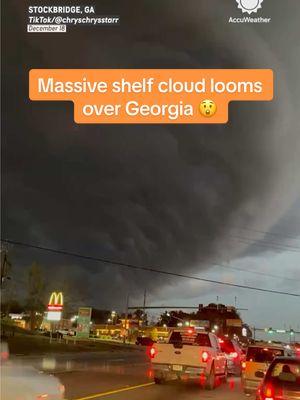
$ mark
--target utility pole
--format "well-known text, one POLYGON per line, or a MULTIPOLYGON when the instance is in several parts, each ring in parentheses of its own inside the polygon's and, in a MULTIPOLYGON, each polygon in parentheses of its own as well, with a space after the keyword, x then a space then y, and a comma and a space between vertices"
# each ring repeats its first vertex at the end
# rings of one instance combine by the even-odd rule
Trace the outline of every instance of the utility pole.
POLYGON ((143 309, 143 316, 142 321, 144 326, 145 324, 145 317, 146 301, 146 296, 147 292, 146 294, 146 289, 144 290, 144 294, 143 309))
POLYGON ((126 343, 127 331, 127 324, 128 316, 129 300, 129 294, 127 294, 126 303, 125 321, 125 328, 124 341, 123 339, 124 344, 126 343))

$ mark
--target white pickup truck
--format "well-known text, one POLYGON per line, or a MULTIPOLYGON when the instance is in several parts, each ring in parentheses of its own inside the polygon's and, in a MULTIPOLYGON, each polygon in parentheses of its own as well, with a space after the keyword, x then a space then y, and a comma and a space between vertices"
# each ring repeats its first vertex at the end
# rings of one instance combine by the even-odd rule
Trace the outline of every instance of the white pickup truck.
POLYGON ((154 376, 155 383, 159 384, 172 379, 192 378, 200 381, 206 389, 214 389, 216 384, 217 377, 227 380, 227 363, 225 354, 221 350, 218 339, 214 334, 210 333, 204 332, 196 328, 173 329, 168 338, 167 343, 155 343, 150 350, 150 355, 154 376))

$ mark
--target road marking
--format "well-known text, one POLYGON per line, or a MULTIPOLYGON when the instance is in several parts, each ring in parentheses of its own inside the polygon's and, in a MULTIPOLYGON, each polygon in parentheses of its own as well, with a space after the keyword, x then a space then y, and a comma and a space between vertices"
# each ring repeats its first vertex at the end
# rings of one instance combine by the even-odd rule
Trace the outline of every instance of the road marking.
POLYGON ((74 399, 77 400, 88 400, 115 394, 127 391, 134 390, 139 388, 146 387, 154 385, 154 382, 150 382, 148 383, 132 386, 126 387, 110 391, 100 393, 92 395, 85 397, 74 399))

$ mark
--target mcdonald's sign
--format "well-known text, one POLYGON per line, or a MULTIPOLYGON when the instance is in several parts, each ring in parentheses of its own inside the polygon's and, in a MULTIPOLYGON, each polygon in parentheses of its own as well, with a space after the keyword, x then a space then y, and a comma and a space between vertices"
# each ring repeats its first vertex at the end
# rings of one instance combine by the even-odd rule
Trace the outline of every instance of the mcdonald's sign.
POLYGON ((63 307, 63 296, 62 292, 52 292, 50 298, 48 306, 48 311, 61 311, 63 307))

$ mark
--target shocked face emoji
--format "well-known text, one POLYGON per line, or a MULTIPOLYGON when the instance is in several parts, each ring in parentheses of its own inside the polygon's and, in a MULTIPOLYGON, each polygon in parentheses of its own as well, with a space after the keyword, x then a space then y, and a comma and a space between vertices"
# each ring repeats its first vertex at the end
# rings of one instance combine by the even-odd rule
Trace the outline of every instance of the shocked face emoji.
POLYGON ((199 108, 200 113, 205 117, 212 117, 216 112, 217 108, 215 102, 211 100, 205 99, 207 100, 204 100, 200 103, 199 108))

